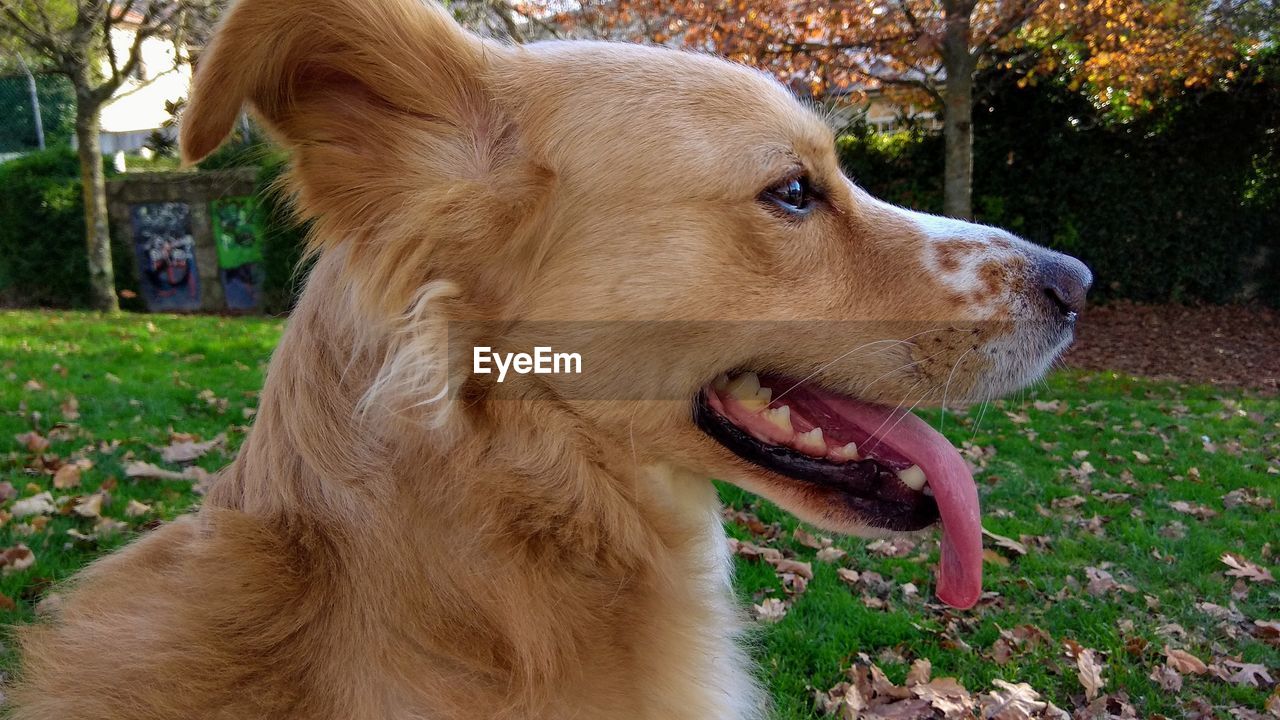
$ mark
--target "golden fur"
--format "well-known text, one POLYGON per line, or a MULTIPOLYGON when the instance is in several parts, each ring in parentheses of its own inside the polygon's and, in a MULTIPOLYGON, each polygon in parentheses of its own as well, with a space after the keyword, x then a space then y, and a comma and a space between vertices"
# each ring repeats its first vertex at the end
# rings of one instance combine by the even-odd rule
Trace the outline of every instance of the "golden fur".
MULTIPOLYGON (((441 7, 404 0, 240 0, 202 58, 181 133, 185 155, 194 160, 217 148, 245 102, 292 153, 299 213, 314 220, 315 268, 270 367, 254 429, 197 514, 169 523, 88 567, 69 585, 57 616, 21 632, 24 666, 11 694, 14 719, 385 718, 709 719, 763 717, 768 706, 746 666, 712 476, 733 481, 835 531, 866 530, 807 493, 739 460, 691 425, 687 397, 724 369, 765 365, 895 403, 913 393, 932 403, 1003 391, 1040 373, 1047 358, 1013 361, 993 350, 1033 332, 1016 318, 1027 294, 1028 250, 994 229, 926 218, 877 202, 842 176, 824 125, 766 76, 706 56, 597 42, 505 47, 463 32, 441 7), (852 347, 906 337, 872 323, 765 344, 742 323, 726 322, 716 339, 690 331, 661 347, 597 348, 583 381, 628 385, 650 401, 582 400, 549 375, 495 398, 493 383, 447 360, 445 342, 467 344, 468 323, 510 320, 884 320, 929 324, 938 331, 926 353, 909 341, 829 364, 852 347), (801 168, 824 187, 826 209, 800 226, 760 208, 759 191, 801 168)), ((569 348, 576 340, 568 326, 554 325, 538 343, 569 348)), ((501 342, 528 348, 514 328, 501 342)))

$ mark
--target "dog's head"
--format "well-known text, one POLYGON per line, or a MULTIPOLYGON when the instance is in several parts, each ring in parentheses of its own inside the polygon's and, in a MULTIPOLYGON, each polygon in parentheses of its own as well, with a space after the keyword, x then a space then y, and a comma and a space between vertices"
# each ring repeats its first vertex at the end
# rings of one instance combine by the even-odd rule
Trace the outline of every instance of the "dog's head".
POLYGON ((246 100, 278 139, 292 149, 300 210, 316 222, 313 245, 338 268, 339 285, 307 292, 345 292, 371 332, 383 338, 387 358, 369 398, 408 407, 439 397, 443 382, 477 395, 494 389, 492 378, 440 361, 442 320, 536 320, 543 336, 521 335, 516 325, 485 344, 527 350, 535 343, 582 354, 583 378, 538 377, 539 392, 574 411, 599 444, 621 447, 639 462, 664 461, 741 485, 824 527, 843 532, 919 529, 942 518, 945 550, 938 594, 955 605, 972 605, 980 592, 981 544, 976 492, 964 462, 947 441, 903 407, 987 399, 1037 379, 1069 343, 1091 279, 1083 264, 991 228, 912 212, 875 200, 842 173, 826 125, 764 74, 701 55, 627 45, 567 42, 514 48, 482 40, 459 28, 441 7, 402 0, 286 2, 282 0, 240 0, 201 61, 181 136, 186 158, 202 158, 220 143, 246 100), (606 321, 643 321, 625 333, 584 330, 606 321), (616 400, 620 386, 637 402, 616 400))

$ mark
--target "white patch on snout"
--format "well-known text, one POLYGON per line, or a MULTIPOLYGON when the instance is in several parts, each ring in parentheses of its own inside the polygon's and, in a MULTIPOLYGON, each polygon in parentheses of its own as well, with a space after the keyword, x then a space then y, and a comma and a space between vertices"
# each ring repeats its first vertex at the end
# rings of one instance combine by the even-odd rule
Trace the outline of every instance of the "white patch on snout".
POLYGON ((1007 272, 1028 272, 1027 268, 1014 271, 1011 266, 1018 260, 1031 264, 1037 250, 1035 246, 1000 229, 968 222, 906 210, 899 210, 917 226, 924 237, 921 255, 924 269, 945 288, 967 298, 982 297, 981 304, 971 301, 959 321, 969 322, 987 320, 999 310, 1007 310, 1009 317, 1015 320, 1015 332, 988 340, 977 352, 993 364, 974 389, 975 399, 992 399, 1026 386, 1044 375, 1053 361, 1063 353, 1071 340, 1071 335, 1054 335, 1040 323, 1031 321, 1036 315, 1026 294, 1012 291, 1010 283, 992 295, 982 276, 982 268, 993 262, 1007 268, 1007 272), (950 243, 961 243, 975 249, 952 254, 950 262, 944 263, 945 249, 950 243))
MULTIPOLYGON (((993 261, 1002 265, 1007 264, 1019 256, 1018 246, 1021 241, 1002 230, 969 222, 902 209, 900 211, 918 227, 924 237, 921 259, 927 273, 948 289, 966 297, 987 291, 980 273, 982 267, 993 261), (943 261, 946 247, 958 244, 968 246, 979 245, 981 250, 955 253, 952 258, 955 262, 949 267, 943 261)), ((978 315, 965 318, 971 320, 987 319, 1001 304, 1007 304, 1014 299, 1001 292, 998 297, 990 298, 985 307, 974 307, 978 315)))

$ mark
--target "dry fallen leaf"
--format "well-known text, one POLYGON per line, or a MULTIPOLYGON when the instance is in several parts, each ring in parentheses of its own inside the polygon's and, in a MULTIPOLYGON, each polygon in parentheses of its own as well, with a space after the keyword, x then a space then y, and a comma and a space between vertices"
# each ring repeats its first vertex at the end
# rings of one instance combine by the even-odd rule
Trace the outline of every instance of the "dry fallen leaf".
POLYGON ((16 435, 14 437, 16 441, 30 452, 36 454, 42 453, 50 447, 50 442, 47 438, 34 431, 16 435))
POLYGON ((1231 671, 1227 679, 1233 684, 1256 687, 1268 687, 1276 682, 1270 675, 1267 668, 1263 665, 1254 663, 1247 663, 1230 660, 1225 660, 1220 664, 1231 671))
POLYGON ((46 515, 58 511, 50 492, 43 492, 30 497, 15 501, 9 511, 14 518, 21 518, 33 515, 46 515))
POLYGON ((798 527, 793 532, 793 538, 802 545, 819 550, 831 545, 833 541, 829 538, 821 537, 817 537, 806 531, 802 528, 798 527))
POLYGON ((1179 512, 1190 515, 1199 519, 1203 520, 1215 517, 1218 513, 1210 508, 1202 504, 1198 504, 1178 500, 1180 501, 1172 501, 1168 503, 1171 508, 1179 512))
POLYGON ((1164 651, 1168 666, 1182 674, 1192 674, 1201 675, 1207 673, 1207 665, 1197 657, 1184 650, 1171 648, 1165 644, 1164 651))
POLYGON ((1082 648, 1075 656, 1078 672, 1078 679, 1085 690, 1087 699, 1092 700, 1096 698, 1101 690, 1105 685, 1105 681, 1102 676, 1103 664, 1098 660, 1094 649, 1082 648))
POLYGON ((969 712, 973 705, 973 700, 967 690, 954 678, 947 677, 934 679, 929 682, 911 687, 911 691, 919 698, 928 702, 933 709, 942 713, 944 718, 960 718, 970 716, 969 712))
POLYGON ((126 505, 124 512, 127 517, 135 518, 145 515, 151 511, 151 506, 134 499, 130 499, 126 505))
MULTIPOLYGON (((193 480, 198 483, 207 482, 213 476, 202 468, 195 466, 185 468, 180 472, 174 471, 159 467, 153 464, 139 461, 128 463, 125 468, 126 477, 166 480, 193 480)), ((196 491, 200 491, 198 485, 196 491)))
POLYGON ((846 555, 845 550, 832 546, 820 549, 816 554, 816 559, 821 562, 833 563, 841 559, 846 555))
POLYGON ((779 573, 790 573, 798 575, 808 580, 813 580, 812 564, 783 558, 776 561, 767 560, 775 569, 779 573))
POLYGON ((1181 691, 1183 682, 1182 675, 1168 664, 1156 666, 1148 677, 1165 691, 1176 693, 1181 691))
POLYGON ((904 684, 908 687, 930 682, 932 668, 932 664, 930 660, 926 658, 921 658, 914 661, 909 670, 904 684))
POLYGON ((105 499, 104 493, 100 492, 96 492, 81 499, 72 507, 72 512, 80 517, 91 518, 98 518, 101 514, 102 505, 105 499))
POLYGON ((71 422, 78 420, 80 416, 78 399, 73 395, 68 395, 60 404, 60 411, 64 420, 71 422))
POLYGON ((752 611, 755 618, 759 621, 765 623, 776 623, 782 620, 785 616, 789 608, 788 604, 784 601, 776 598, 766 598, 761 603, 752 606, 752 611))
POLYGON ((100 517, 94 525, 95 532, 104 535, 122 532, 128 529, 128 523, 108 517, 100 517))
POLYGON ((724 519, 745 528, 754 535, 762 536, 768 539, 774 536, 780 527, 776 524, 770 525, 765 524, 755 515, 749 512, 726 507, 722 512, 724 519))
POLYGON ((197 459, 216 447, 224 443, 227 437, 223 432, 211 440, 204 442, 195 442, 188 440, 177 441, 162 449, 161 454, 164 461, 170 463, 188 463, 197 459))
POLYGON ((916 546, 915 542, 905 537, 895 537, 878 539, 868 544, 865 548, 870 552, 885 557, 904 557, 912 552, 916 546))
POLYGON ((1270 583, 1275 581, 1270 571, 1248 560, 1236 553, 1227 552, 1222 555, 1220 559, 1224 564, 1228 565, 1230 569, 1226 571, 1226 575, 1260 583, 1270 583))
POLYGON ((1117 582, 1109 572, 1100 568, 1086 566, 1085 570, 1088 581, 1085 589, 1087 593, 1095 597, 1103 595, 1114 590, 1120 590, 1135 594, 1137 590, 1134 586, 1117 582))
POLYGON ((997 547, 1003 548, 1009 550, 1018 555, 1026 555, 1028 552, 1027 546, 1022 543, 1009 538, 989 531, 983 527, 982 532, 984 536, 992 540, 997 547))
POLYGON ((1027 720, 1038 716, 1050 706, 1040 699, 1039 694, 1033 690, 1029 684, 1023 683, 1013 684, 996 678, 992 683, 999 689, 980 696, 981 717, 993 720, 1027 720))
POLYGON ((35 561, 34 553, 24 544, 19 544, 0 551, 0 566, 5 574, 23 570, 32 566, 35 561))
POLYGON ((1274 507, 1275 503, 1273 499, 1262 494, 1251 488, 1240 488, 1224 494, 1221 498, 1225 508, 1229 510, 1246 505, 1266 509, 1274 507))
POLYGON ((1080 495, 1074 495, 1056 499, 1051 502, 1051 506, 1058 509, 1069 509, 1078 507, 1087 502, 1086 498, 1080 495))
POLYGON ((80 484, 81 468, 73 463, 67 463, 58 468, 53 477, 53 486, 57 489, 66 489, 78 487, 80 484))

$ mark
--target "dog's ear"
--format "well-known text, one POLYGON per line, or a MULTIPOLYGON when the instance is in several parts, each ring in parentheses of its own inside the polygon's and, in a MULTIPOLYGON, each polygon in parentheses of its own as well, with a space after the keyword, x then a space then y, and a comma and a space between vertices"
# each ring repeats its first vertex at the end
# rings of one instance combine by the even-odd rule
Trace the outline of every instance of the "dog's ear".
POLYGON ((373 136, 367 123, 371 116, 396 114, 463 126, 480 119, 473 114, 485 101, 481 78, 487 65, 485 42, 461 28, 441 5, 410 0, 238 0, 198 62, 190 99, 181 124, 181 147, 186 163, 198 161, 217 148, 230 131, 246 102, 281 142, 294 148, 334 144, 357 150, 373 136))
POLYGON ((286 179, 299 217, 313 221, 308 242, 312 250, 326 250, 345 244, 353 246, 343 257, 363 306, 386 317, 410 308, 420 285, 430 275, 475 276, 476 270, 428 267, 449 255, 449 245, 467 244, 473 252, 458 257, 483 257, 482 243, 500 244, 508 236, 505 224, 523 207, 521 198, 540 181, 528 170, 514 122, 489 85, 515 50, 477 37, 460 27, 443 7, 430 0, 238 0, 197 63, 192 94, 181 124, 181 145, 186 162, 196 161, 216 149, 247 103, 273 136, 291 151, 291 168, 286 179))

